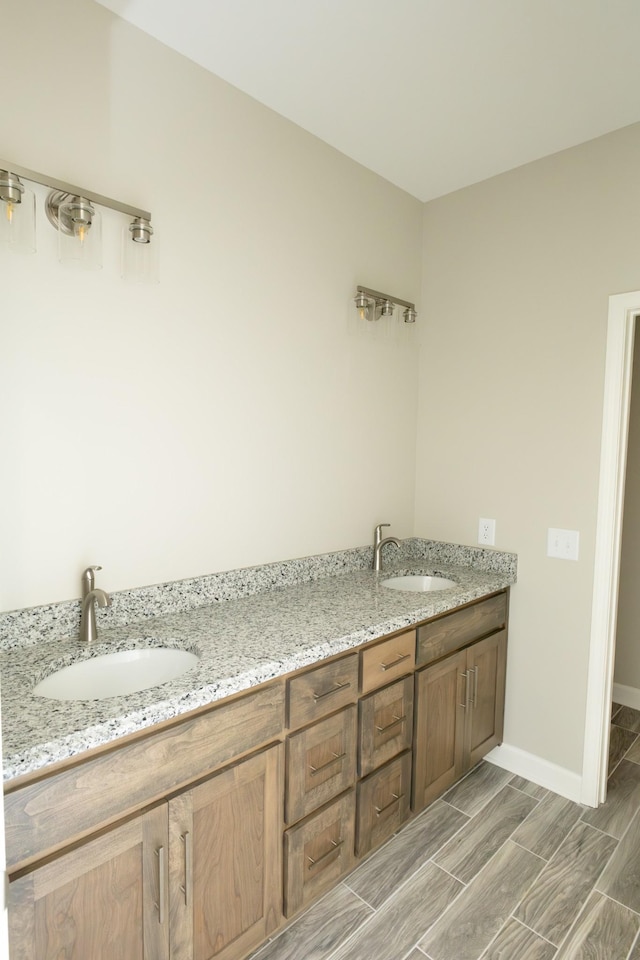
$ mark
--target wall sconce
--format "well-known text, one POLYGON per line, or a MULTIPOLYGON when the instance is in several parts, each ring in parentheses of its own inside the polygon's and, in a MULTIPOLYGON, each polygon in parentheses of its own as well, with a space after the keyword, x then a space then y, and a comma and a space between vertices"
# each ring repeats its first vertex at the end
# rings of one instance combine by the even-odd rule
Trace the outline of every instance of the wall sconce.
POLYGON ((125 233, 128 242, 122 246, 122 274, 125 279, 153 282, 157 279, 157 255, 141 257, 128 248, 149 248, 153 229, 150 224, 151 214, 145 211, 5 161, 0 160, 0 239, 4 239, 10 248, 23 252, 35 250, 35 206, 33 194, 24 188, 22 178, 51 188, 45 203, 45 211, 48 219, 58 232, 58 253, 61 263, 72 263, 91 268, 101 268, 101 216, 95 205, 116 210, 131 218, 131 223, 125 233), (25 243, 29 230, 31 239, 25 243))
POLYGON ((359 285, 354 300, 360 319, 375 321, 381 318, 389 318, 393 317, 396 306, 404 306, 403 319, 405 323, 416 323, 417 313, 414 304, 394 296, 367 288, 359 285))
POLYGON ((32 191, 27 190, 18 176, 8 170, 0 169, 0 241, 16 252, 27 253, 35 253, 35 198, 32 191))

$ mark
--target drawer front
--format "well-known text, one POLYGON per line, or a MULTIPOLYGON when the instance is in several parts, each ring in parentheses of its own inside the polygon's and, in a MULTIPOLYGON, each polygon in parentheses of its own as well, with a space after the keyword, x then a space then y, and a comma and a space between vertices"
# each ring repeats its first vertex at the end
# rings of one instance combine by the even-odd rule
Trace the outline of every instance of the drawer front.
POLYGON ((413 674, 361 699, 359 710, 359 774, 362 778, 410 747, 412 742, 414 687, 413 674))
POLYGON ((506 594, 500 594, 447 615, 426 624, 418 629, 418 646, 417 661, 419 665, 426 664, 494 631, 502 628, 506 625, 507 605, 506 594))
POLYGON ((262 689, 166 727, 162 730, 85 761, 44 779, 6 793, 4 801, 6 830, 7 864, 13 866, 89 833, 149 803, 246 753, 282 736, 284 713, 284 685, 276 681, 262 689))
POLYGON ((303 822, 286 831, 284 839, 285 872, 284 887, 284 912, 286 917, 290 917, 334 884, 354 865, 355 808, 355 792, 352 790, 303 822))
POLYGON ((356 852, 358 856, 363 856, 394 833, 409 816, 411 781, 411 752, 406 752, 358 784, 357 791, 357 809, 356 852))
POLYGON ((291 824, 300 820, 354 784, 356 775, 357 713, 356 705, 350 705, 342 711, 290 736, 287 740, 287 776, 285 814, 286 823, 291 824))
POLYGON ((358 654, 354 653, 319 667, 310 670, 289 680, 288 685, 288 724, 290 730, 313 722, 356 700, 358 691, 358 654))
POLYGON ((416 631, 410 630, 381 642, 362 651, 362 692, 367 693, 374 689, 385 685, 397 678, 412 671, 415 665, 416 631))

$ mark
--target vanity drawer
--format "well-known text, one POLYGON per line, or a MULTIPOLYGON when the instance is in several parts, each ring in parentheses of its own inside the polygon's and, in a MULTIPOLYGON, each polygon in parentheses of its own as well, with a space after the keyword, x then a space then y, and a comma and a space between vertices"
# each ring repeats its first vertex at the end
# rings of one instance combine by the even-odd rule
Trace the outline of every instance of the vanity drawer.
POLYGON ((354 653, 313 669, 294 677, 288 681, 288 729, 294 729, 312 722, 325 716, 356 700, 358 689, 358 654, 354 653))
POLYGON ((409 816, 409 806, 411 787, 411 755, 409 750, 359 783, 357 789, 356 855, 363 856, 394 833, 409 816))
POLYGON ((507 607, 507 595, 503 593, 443 616, 418 628, 418 644, 417 661, 419 665, 431 662, 473 641, 502 628, 506 625, 507 607))
POLYGON ((290 917, 303 907, 337 882, 354 865, 355 805, 355 796, 353 789, 311 817, 286 831, 284 838, 284 859, 285 867, 284 890, 284 915, 290 917))
POLYGON ((290 736, 287 740, 287 775, 285 813, 286 824, 291 824, 300 820, 354 784, 356 773, 357 712, 356 705, 350 705, 342 711, 290 736))
POLYGON ((389 683, 398 677, 412 671, 415 666, 416 636, 416 630, 412 629, 385 640, 380 643, 368 647, 362 651, 362 692, 367 693, 376 688, 389 683))
POLYGON ((362 778, 411 746, 413 725, 414 680, 413 674, 361 699, 359 707, 359 774, 362 778))

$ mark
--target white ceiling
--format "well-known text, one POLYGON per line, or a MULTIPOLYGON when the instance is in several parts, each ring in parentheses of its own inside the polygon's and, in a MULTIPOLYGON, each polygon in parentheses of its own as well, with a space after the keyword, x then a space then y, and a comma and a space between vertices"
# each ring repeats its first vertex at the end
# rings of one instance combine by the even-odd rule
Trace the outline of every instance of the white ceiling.
POLYGON ((97 0, 106 7, 420 199, 430 199, 640 120, 640 86, 636 61, 640 42, 640 0, 178 0, 97 0))

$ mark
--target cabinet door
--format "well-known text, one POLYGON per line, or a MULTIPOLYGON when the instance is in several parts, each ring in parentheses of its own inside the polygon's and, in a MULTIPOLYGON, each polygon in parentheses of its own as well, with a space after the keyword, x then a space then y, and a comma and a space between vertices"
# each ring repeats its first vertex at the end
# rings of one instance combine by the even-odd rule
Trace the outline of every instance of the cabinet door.
POLYGON ((412 805, 414 811, 421 810, 450 786, 462 775, 464 768, 465 725, 467 706, 466 702, 467 680, 467 651, 460 651, 435 664, 420 671, 416 675, 415 731, 414 742, 414 779, 412 805))
POLYGON ((506 657, 506 631, 501 631, 471 646, 467 653, 467 667, 469 675, 469 705, 467 723, 467 738, 465 749, 467 767, 474 766, 495 746, 502 742, 503 724, 506 657))
POLYGON ((170 801, 169 810, 171 893, 171 960, 235 960, 243 958, 275 929, 282 917, 282 854, 281 850, 282 794, 281 745, 276 745, 235 765, 170 801))
POLYGON ((169 953, 167 805, 163 805, 38 868, 9 885, 10 960, 115 960, 168 960, 169 953))

